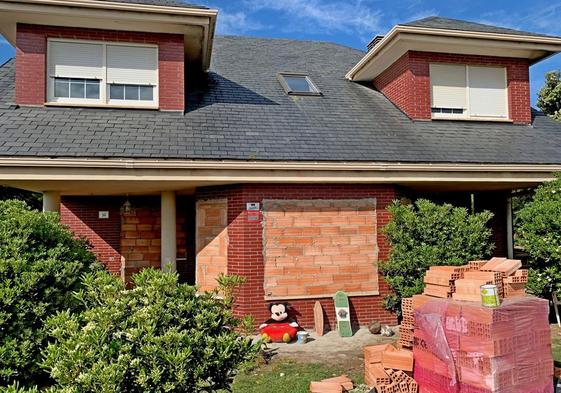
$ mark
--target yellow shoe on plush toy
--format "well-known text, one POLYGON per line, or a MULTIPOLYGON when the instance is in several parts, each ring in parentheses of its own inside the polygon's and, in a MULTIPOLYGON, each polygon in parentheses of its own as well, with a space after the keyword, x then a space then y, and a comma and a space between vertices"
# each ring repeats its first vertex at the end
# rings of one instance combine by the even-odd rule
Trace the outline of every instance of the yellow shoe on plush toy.
POLYGON ((269 343, 271 342, 271 338, 270 337, 267 333, 263 333, 261 336, 261 338, 265 343, 269 343))
POLYGON ((283 337, 283 341, 284 343, 288 343, 292 341, 292 340, 291 336, 287 333, 284 333, 283 337))

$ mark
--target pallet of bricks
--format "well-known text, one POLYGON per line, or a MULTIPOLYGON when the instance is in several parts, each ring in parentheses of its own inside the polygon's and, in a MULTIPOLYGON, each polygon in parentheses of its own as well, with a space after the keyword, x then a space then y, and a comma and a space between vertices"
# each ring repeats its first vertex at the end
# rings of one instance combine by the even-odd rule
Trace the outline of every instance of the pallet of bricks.
POLYGON ((366 384, 371 387, 376 389, 377 393, 418 393, 418 386, 411 376, 413 371, 413 352, 405 349, 399 349, 390 344, 377 345, 364 347, 364 379, 366 384))
POLYGON ((553 393, 552 385, 553 365, 548 317, 549 306, 547 301, 524 295, 527 271, 520 269, 521 261, 502 258, 494 258, 489 261, 474 261, 459 267, 432 267, 424 280, 429 287, 423 298, 417 298, 418 307, 413 306, 413 349, 415 361, 414 377, 419 386, 419 393, 553 393), (496 284, 502 303, 499 307, 489 308, 481 306, 480 286, 486 284, 496 284))
POLYGON ((497 286, 498 294, 501 299, 521 296, 525 296, 525 286, 527 282, 528 270, 521 269, 521 261, 507 258, 493 258, 487 261, 472 261, 465 265, 459 266, 431 266, 424 277, 425 288, 423 294, 428 296, 442 298, 451 298, 456 300, 481 302, 481 294, 480 289, 481 285, 492 284, 497 286))
POLYGON ((402 320, 398 343, 400 347, 409 348, 413 347, 414 311, 433 298, 451 298, 455 300, 481 302, 480 286, 486 284, 493 284, 497 286, 499 297, 501 299, 514 297, 525 296, 525 287, 528 276, 528 270, 520 269, 522 261, 503 258, 493 258, 489 260, 471 261, 467 264, 459 266, 431 266, 424 277, 425 288, 422 295, 416 295, 412 297, 402 299, 402 320))

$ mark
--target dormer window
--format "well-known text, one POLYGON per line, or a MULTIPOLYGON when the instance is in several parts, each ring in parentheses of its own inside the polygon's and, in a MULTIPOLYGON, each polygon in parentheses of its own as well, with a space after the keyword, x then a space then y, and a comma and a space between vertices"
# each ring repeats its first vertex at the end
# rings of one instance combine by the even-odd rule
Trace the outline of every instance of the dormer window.
POLYGON ((89 106, 134 107, 154 109, 158 107, 158 50, 156 45, 69 40, 50 39, 48 49, 48 103, 89 106))
POLYGON ((505 67, 472 66, 434 63, 430 66, 431 110, 433 119, 464 119, 487 120, 507 120, 508 116, 506 71, 505 67))
POLYGON ((278 74, 278 78, 286 93, 290 95, 310 95, 317 96, 322 95, 320 91, 307 74, 297 73, 291 73, 283 72, 278 74))

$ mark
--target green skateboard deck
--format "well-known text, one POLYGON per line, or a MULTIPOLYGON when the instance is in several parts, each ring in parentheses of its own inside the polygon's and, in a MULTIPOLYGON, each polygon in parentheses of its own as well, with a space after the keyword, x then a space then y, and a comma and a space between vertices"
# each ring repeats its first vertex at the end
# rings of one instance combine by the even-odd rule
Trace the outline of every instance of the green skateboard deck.
POLYGON ((343 291, 339 291, 335 294, 334 299, 335 309, 337 321, 337 326, 339 333, 341 337, 352 337, 352 332, 350 318, 350 312, 348 298, 346 294, 343 291))

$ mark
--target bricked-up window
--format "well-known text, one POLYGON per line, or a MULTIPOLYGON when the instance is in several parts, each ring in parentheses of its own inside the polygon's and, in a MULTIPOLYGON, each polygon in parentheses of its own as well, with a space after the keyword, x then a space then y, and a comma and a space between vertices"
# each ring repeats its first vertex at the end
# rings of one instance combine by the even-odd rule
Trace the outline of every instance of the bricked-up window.
POLYGON ((484 119, 508 119, 506 76, 506 69, 502 67, 472 66, 452 64, 430 64, 431 110, 433 118, 484 119))
POLYGON ((119 106, 157 108, 158 104, 157 84, 158 80, 158 50, 156 45, 114 43, 90 41, 50 39, 48 45, 48 77, 47 85, 48 95, 47 99, 49 103, 96 105, 114 105, 119 106))
POLYGON ((345 200, 263 200, 264 291, 266 299, 288 299, 332 297, 336 291, 343 290, 354 296, 378 294, 378 260, 376 199, 350 199, 345 200))

